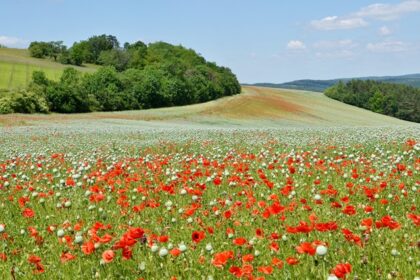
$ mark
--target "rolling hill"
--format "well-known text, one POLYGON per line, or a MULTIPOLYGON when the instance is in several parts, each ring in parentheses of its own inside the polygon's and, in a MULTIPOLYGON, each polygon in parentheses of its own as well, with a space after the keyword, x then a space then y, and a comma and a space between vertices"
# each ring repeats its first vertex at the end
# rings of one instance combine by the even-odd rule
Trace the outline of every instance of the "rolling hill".
POLYGON ((280 88, 302 90, 314 91, 318 92, 322 92, 329 87, 339 82, 340 80, 344 82, 354 79, 361 80, 373 80, 377 81, 390 83, 403 84, 411 86, 420 88, 420 74, 412 74, 408 75, 396 76, 392 76, 374 77, 376 76, 368 77, 349 78, 326 80, 310 80, 312 79, 299 80, 283 83, 278 84, 274 83, 257 83, 252 85, 257 86, 275 88, 280 88))
POLYGON ((150 126, 154 127, 169 126, 229 127, 327 127, 350 126, 388 126, 392 125, 411 126, 416 126, 417 124, 382 115, 342 103, 329 98, 320 93, 313 92, 245 86, 241 94, 212 101, 206 103, 176 107, 133 111, 109 112, 100 112, 81 114, 56 114, 44 115, 40 114, 26 115, 20 114, 0 115, 0 125, 6 126, 25 125, 65 124, 76 123, 100 125, 109 125, 116 124, 123 125, 150 126))
POLYGON ((25 87, 27 86, 31 79, 32 72, 36 70, 41 70, 45 72, 47 77, 54 80, 59 79, 63 70, 67 67, 71 67, 84 72, 91 72, 96 70, 98 66, 88 65, 85 67, 81 67, 65 65, 46 59, 38 59, 29 56, 28 50, 24 49, 0 48, 0 89, 11 89, 25 87))

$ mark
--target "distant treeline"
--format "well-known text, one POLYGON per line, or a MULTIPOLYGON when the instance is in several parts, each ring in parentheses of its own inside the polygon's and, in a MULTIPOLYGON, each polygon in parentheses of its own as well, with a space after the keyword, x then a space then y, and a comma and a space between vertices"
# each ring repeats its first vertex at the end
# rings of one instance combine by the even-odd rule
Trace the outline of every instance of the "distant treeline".
POLYGON ((133 44, 126 43, 122 49, 114 36, 102 35, 92 37, 87 40, 76 43, 69 50, 59 42, 32 42, 29 49, 32 56, 39 57, 50 57, 63 62, 75 64, 90 63, 104 65, 93 74, 83 74, 72 68, 65 69, 59 81, 54 81, 47 79, 44 73, 39 71, 34 72, 32 81, 28 89, 12 94, 0 93, 0 113, 20 112, 24 113, 41 112, 54 112, 69 113, 99 111, 109 111, 153 108, 197 103, 211 100, 240 93, 241 87, 236 77, 229 68, 222 67, 207 61, 193 50, 161 42, 146 45, 140 41, 133 44))
POLYGON ((329 88, 325 91, 325 95, 331 98, 359 107, 390 116, 409 121, 420 122, 420 89, 415 88, 410 86, 380 82, 368 80, 352 80, 346 83, 341 82, 329 88))

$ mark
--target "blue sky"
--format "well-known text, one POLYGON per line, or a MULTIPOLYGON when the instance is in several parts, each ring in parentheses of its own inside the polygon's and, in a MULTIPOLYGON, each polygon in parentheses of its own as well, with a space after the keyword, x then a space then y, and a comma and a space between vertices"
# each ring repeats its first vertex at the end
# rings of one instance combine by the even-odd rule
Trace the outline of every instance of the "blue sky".
POLYGON ((241 82, 280 82, 306 78, 319 79, 379 75, 396 75, 420 72, 420 0, 391 1, 341 0, 304 1, 252 0, 87 0, 0 0, 0 43, 12 47, 26 47, 29 41, 38 40, 47 41, 62 40, 68 45, 96 34, 111 34, 117 36, 121 43, 141 40, 147 43, 161 40, 195 49, 207 59, 229 67, 235 72, 241 82))

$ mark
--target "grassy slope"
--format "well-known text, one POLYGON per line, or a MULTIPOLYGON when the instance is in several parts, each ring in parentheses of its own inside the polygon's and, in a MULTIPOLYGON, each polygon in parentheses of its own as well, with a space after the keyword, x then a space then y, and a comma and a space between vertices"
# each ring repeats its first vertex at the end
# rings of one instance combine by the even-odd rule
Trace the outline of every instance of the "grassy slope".
POLYGON ((411 123, 378 114, 333 100, 326 97, 322 93, 253 87, 244 87, 242 94, 205 103, 186 106, 136 111, 110 112, 100 112, 85 114, 64 115, 60 114, 42 115, 28 115, 16 114, 0 116, 0 124, 7 125, 65 123, 72 122, 122 124, 153 126, 171 125, 210 126, 271 127, 334 126, 377 126, 400 125, 417 125, 411 123))
MULTIPOLYGON (((0 89, 13 89, 27 86, 31 78, 31 75, 34 70, 43 70, 49 79, 59 79, 64 68, 69 67, 48 59, 39 59, 30 57, 28 51, 24 49, 18 49, 0 48, 0 89)), ((89 65, 85 67, 79 67, 71 66, 83 72, 90 72, 95 71, 95 66, 89 65)))

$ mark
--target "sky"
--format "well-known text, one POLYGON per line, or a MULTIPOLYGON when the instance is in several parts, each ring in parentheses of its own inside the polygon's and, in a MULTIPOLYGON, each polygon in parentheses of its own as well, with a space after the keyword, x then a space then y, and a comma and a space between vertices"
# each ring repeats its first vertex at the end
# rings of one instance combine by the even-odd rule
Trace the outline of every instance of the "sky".
POLYGON ((397 75, 415 73, 420 73, 420 0, 369 1, 365 0, 297 0, 291 1, 267 0, 80 0, 0 0, 0 44, 20 48, 27 47, 31 41, 62 41, 70 47, 74 42, 86 39, 92 35, 109 34, 116 35, 121 44, 140 40, 146 43, 163 41, 192 48, 209 60, 231 68, 242 83, 266 82, 284 82, 299 79, 323 79, 368 76, 397 75))

